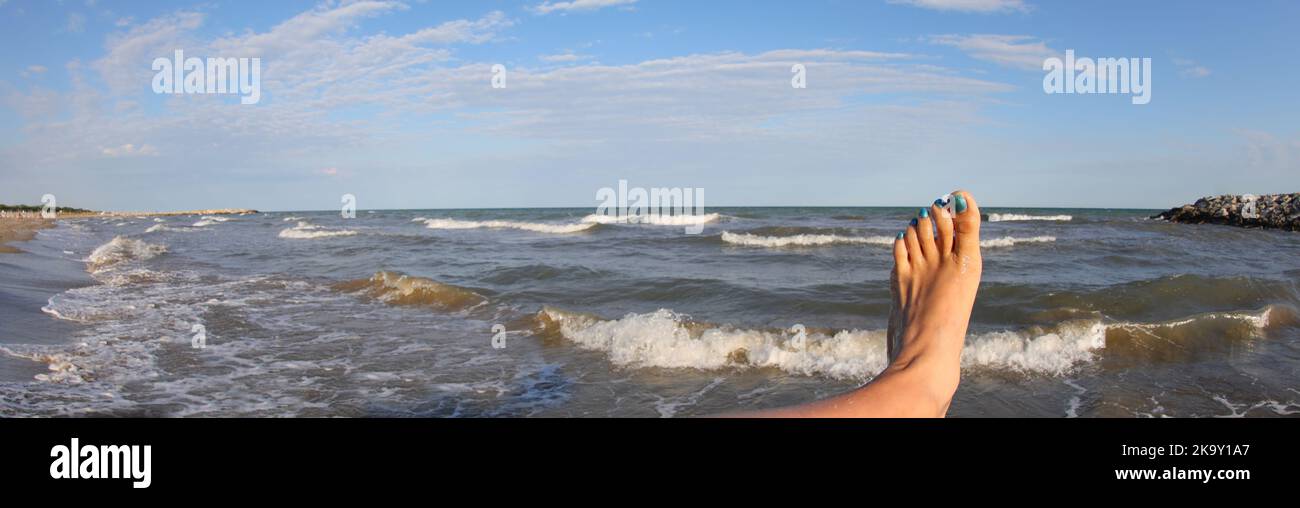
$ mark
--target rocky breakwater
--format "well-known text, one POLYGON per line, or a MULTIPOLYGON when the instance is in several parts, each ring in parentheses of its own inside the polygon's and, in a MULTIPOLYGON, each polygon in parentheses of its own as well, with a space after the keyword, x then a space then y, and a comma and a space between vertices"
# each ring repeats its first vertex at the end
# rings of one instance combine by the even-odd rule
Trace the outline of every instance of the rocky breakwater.
POLYGON ((1180 223, 1204 223, 1221 224, 1248 227, 1273 228, 1300 232, 1300 192, 1291 194, 1253 195, 1227 195, 1201 198, 1192 204, 1176 207, 1152 217, 1180 223))

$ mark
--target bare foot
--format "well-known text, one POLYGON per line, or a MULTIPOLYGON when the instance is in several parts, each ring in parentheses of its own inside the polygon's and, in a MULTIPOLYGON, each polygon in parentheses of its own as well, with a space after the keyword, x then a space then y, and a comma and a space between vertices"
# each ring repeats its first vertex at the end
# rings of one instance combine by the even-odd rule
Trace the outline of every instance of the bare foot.
POLYGON ((952 193, 953 215, 943 207, 949 203, 938 201, 921 211, 905 232, 900 233, 894 245, 895 267, 891 275, 891 293, 893 300, 887 334, 889 365, 869 383, 853 391, 799 406, 732 415, 747 417, 939 417, 945 416, 960 379, 960 357, 982 271, 982 261, 979 244, 980 212, 973 198, 965 190, 952 193))
POLYGON ((980 212, 974 198, 964 190, 952 193, 954 217, 944 206, 942 199, 923 209, 896 241, 894 247, 895 267, 891 275, 891 293, 894 297, 888 336, 890 365, 886 371, 906 368, 915 364, 932 374, 933 388, 940 393, 946 407, 956 389, 960 375, 960 356, 982 272, 982 261, 979 243, 980 212))

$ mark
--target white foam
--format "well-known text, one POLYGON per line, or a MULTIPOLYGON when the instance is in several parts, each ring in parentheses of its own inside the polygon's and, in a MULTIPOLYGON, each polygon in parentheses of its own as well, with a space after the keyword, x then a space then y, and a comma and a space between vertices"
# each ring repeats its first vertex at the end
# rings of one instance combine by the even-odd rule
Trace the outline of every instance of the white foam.
POLYGON ((197 231, 194 227, 171 227, 164 224, 155 224, 145 230, 145 233, 152 233, 161 231, 172 232, 192 232, 197 231))
POLYGON ((503 229, 515 229, 543 233, 562 234, 580 232, 595 227, 597 223, 560 224, 538 223, 500 220, 475 221, 442 218, 422 219, 428 229, 475 229, 480 228, 503 229))
POLYGON ((1069 215, 1044 215, 1040 216, 1020 214, 995 214, 989 214, 989 222, 1020 221, 1070 221, 1074 218, 1069 215))
POLYGON ((691 368, 707 370, 729 367, 771 367, 798 374, 860 379, 873 376, 886 366, 884 331, 843 331, 829 337, 809 333, 804 350, 796 350, 790 346, 790 335, 767 331, 721 328, 705 329, 698 338, 692 338, 682 316, 670 310, 662 309, 653 313, 629 314, 622 319, 603 321, 580 315, 551 310, 543 310, 550 318, 558 322, 563 336, 584 348, 605 352, 614 364, 635 367, 691 368), (734 362, 742 352, 745 359, 743 365, 734 362))
POLYGON ((968 336, 962 355, 962 367, 988 367, 1027 372, 1061 375, 1071 372, 1077 364, 1089 362, 1094 359, 1094 351, 1105 347, 1106 326, 1096 319, 1063 323, 1052 330, 1022 332, 1014 331, 1000 331, 968 336))
POLYGON ((153 244, 134 239, 117 236, 111 241, 96 248, 86 260, 93 271, 103 269, 130 260, 146 260, 166 252, 166 246, 161 244, 153 244))
POLYGON ((641 224, 671 226, 680 226, 702 224, 714 222, 720 219, 721 215, 717 213, 707 213, 709 214, 695 215, 691 214, 677 215, 648 214, 640 215, 619 216, 604 214, 589 214, 582 219, 582 223, 613 224, 641 224))
POLYGON ((228 222, 228 218, 213 216, 202 216, 200 221, 196 222, 191 226, 196 227, 203 227, 218 223, 228 222))
POLYGON ((990 248, 1009 247, 1023 243, 1050 243, 1056 241, 1056 237, 1052 236, 1018 237, 1005 236, 1000 238, 986 239, 980 241, 981 248, 990 248))
POLYGON ((785 236, 763 236, 746 233, 733 233, 724 231, 721 236, 723 242, 737 245, 776 248, 792 246, 816 246, 842 244, 864 244, 893 245, 894 238, 879 236, 864 237, 821 234, 805 234, 785 236))
MULTIPOLYGON (((629 314, 621 319, 607 320, 546 308, 542 313, 559 324, 560 335, 584 348, 605 352, 613 364, 632 367, 688 368, 706 370, 743 367, 773 367, 793 374, 846 379, 870 379, 887 366, 885 330, 843 330, 830 335, 807 333, 805 350, 792 348, 791 333, 724 327, 705 328, 692 338, 688 318, 666 309, 644 314, 629 314)), ((1096 351, 1105 348, 1106 326, 1096 319, 1065 322, 1052 329, 1031 329, 1020 331, 1001 331, 968 335, 962 357, 962 368, 994 368, 1032 374, 1063 375, 1095 359, 1096 351)))
POLYGON ((310 239, 352 236, 358 233, 352 230, 327 230, 319 226, 313 225, 304 221, 299 221, 296 226, 282 230, 278 236, 287 239, 310 239))

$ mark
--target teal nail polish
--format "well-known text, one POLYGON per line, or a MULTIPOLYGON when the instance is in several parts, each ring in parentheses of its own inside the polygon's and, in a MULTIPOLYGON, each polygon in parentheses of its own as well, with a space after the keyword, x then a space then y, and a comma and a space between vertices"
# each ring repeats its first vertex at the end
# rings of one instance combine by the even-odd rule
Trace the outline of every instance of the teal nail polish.
POLYGON ((966 201, 963 196, 957 195, 959 196, 955 196, 955 208, 957 213, 962 213, 967 209, 967 205, 966 201))
POLYGON ((943 199, 942 198, 934 200, 934 205, 941 208, 947 205, 947 202, 943 199))
POLYGON ((919 211, 919 217, 923 218, 927 218, 929 215, 928 209, 926 208, 921 208, 919 211))
POLYGON ((916 218, 912 218, 914 219, 911 219, 910 224, 913 226, 917 226, 918 222, 916 218))
POLYGON ((905 232, 901 232, 901 230, 897 235, 896 239, 900 240, 904 239, 905 236, 905 232))

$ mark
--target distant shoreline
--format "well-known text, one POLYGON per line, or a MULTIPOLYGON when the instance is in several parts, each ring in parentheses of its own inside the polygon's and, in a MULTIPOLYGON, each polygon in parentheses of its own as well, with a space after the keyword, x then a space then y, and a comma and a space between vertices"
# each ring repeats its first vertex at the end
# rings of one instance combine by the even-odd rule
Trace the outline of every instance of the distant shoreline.
POLYGON ((256 210, 246 209, 215 209, 167 212, 96 212, 92 211, 60 212, 53 218, 44 218, 40 211, 35 211, 8 209, 0 209, 0 254, 24 252, 22 250, 9 244, 32 240, 39 230, 53 227, 55 220, 106 217, 148 217, 194 215, 243 215, 260 213, 256 210))

